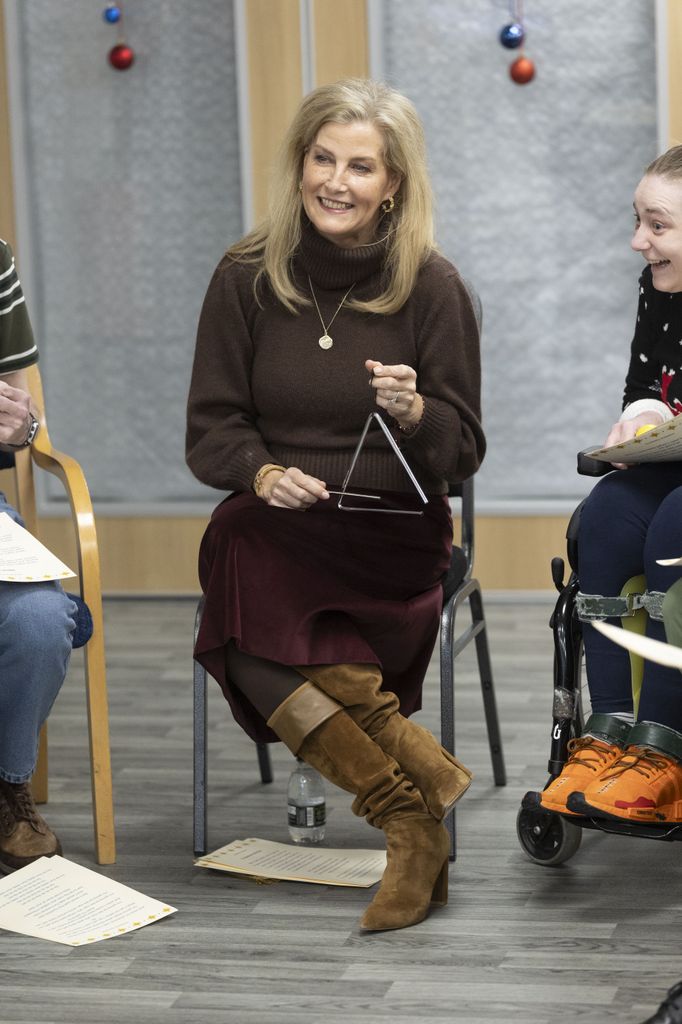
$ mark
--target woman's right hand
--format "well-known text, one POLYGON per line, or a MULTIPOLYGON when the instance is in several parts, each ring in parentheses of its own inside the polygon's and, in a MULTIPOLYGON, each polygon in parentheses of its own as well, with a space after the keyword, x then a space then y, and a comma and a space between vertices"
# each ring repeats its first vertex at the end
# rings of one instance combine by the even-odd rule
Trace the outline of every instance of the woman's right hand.
POLYGON ((304 473, 296 467, 290 467, 284 472, 272 471, 265 476, 261 493, 262 499, 272 506, 304 511, 319 500, 327 500, 330 496, 326 490, 324 482, 304 473))
MULTIPOLYGON (((608 447, 625 442, 633 438, 640 427, 647 425, 659 425, 664 422, 663 417, 655 411, 646 411, 628 420, 616 422, 611 428, 603 447, 608 447)), ((618 463, 611 463, 616 469, 625 469, 629 468, 628 464, 618 463)))

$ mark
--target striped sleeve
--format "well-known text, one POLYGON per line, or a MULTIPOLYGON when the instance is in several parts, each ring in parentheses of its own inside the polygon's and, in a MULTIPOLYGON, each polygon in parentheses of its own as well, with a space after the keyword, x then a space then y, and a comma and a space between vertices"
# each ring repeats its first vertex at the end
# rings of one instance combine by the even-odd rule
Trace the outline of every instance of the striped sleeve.
POLYGON ((9 244, 0 239, 0 375, 14 372, 37 362, 38 354, 22 289, 15 265, 13 254, 9 244))

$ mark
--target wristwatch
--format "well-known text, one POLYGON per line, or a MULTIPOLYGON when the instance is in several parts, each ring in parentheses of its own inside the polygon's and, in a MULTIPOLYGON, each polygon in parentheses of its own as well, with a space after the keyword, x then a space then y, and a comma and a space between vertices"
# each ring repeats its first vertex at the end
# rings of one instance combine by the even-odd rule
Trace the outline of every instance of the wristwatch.
POLYGON ((17 450, 29 447, 32 443, 39 429, 40 425, 39 421, 34 417, 32 413, 29 413, 30 419, 30 423, 27 435, 25 439, 22 443, 16 444, 5 442, 6 447, 17 450))

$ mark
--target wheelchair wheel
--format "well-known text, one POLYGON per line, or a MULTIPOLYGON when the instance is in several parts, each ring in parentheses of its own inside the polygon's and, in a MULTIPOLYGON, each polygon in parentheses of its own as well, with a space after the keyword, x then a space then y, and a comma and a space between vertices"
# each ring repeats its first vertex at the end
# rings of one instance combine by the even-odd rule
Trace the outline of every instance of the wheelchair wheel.
POLYGON ((563 863, 571 858, 577 851, 581 842, 582 830, 562 816, 545 810, 528 809, 521 807, 517 817, 517 834, 523 850, 532 861, 543 866, 552 867, 563 863))

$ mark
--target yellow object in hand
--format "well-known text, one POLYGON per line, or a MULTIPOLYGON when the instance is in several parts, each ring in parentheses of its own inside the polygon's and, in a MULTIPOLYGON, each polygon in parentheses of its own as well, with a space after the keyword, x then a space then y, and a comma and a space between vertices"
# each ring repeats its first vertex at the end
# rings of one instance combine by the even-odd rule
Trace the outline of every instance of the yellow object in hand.
POLYGON ((636 429, 635 437, 638 437, 643 434, 650 430, 655 428, 656 424, 645 424, 636 429))

